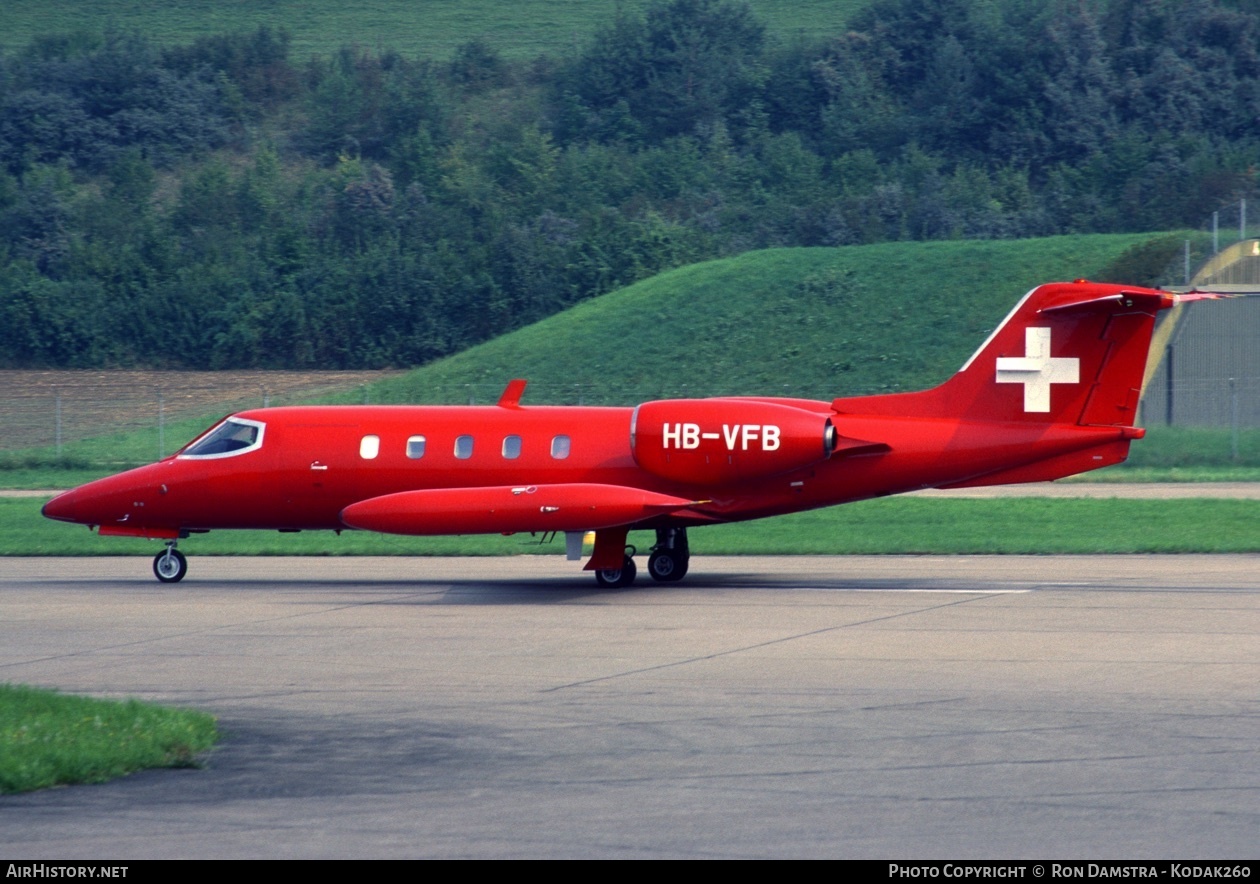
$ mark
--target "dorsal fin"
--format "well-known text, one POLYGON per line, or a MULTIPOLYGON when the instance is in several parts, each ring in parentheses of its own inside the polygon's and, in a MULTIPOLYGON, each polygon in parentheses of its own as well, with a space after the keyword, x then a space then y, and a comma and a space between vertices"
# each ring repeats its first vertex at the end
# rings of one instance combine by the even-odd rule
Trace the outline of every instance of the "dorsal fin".
POLYGON ((497 403, 499 407, 516 409, 521 407, 520 402, 527 384, 527 380, 523 379, 514 379, 509 382, 497 403))

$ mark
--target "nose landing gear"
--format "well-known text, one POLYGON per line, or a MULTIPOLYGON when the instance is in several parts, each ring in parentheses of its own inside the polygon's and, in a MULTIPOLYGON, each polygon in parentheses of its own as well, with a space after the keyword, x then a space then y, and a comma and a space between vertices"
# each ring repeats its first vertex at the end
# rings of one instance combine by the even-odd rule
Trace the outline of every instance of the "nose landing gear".
POLYGON ((166 550, 155 557, 153 563, 154 574, 161 583, 174 583, 183 579, 187 572, 188 566, 186 557, 175 548, 175 541, 169 541, 166 546, 166 550))

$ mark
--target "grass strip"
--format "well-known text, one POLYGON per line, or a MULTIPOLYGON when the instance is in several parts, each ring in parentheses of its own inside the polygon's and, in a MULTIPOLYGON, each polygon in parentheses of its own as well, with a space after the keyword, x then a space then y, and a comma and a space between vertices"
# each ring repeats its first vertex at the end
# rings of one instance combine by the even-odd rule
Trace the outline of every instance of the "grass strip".
MULTIPOLYGON (((744 523, 703 527, 689 532, 694 554, 1043 554, 1260 552, 1260 501, 1225 499, 952 499, 895 497, 744 523)), ((563 543, 541 544, 532 536, 403 537, 348 531, 338 536, 326 531, 286 534, 264 531, 218 531, 184 540, 180 548, 189 555, 471 555, 562 554, 563 543)), ((42 499, 0 499, 0 556, 109 555, 155 555, 162 547, 156 542, 118 538, 101 538, 82 527, 48 521, 39 514, 42 499)), ((650 532, 633 532, 629 540, 644 550, 653 542, 650 532)))
POLYGON ((1260 501, 1221 499, 1152 500, 1142 499, 931 499, 900 496, 772 519, 694 532, 693 551, 702 554, 1032 554, 1195 553, 1260 552, 1260 501))
POLYGON ((197 756, 211 748, 218 738, 214 717, 201 712, 166 708, 136 700, 114 701, 67 695, 23 685, 0 683, 0 793, 16 793, 65 784, 104 782, 142 769, 195 767, 197 756))

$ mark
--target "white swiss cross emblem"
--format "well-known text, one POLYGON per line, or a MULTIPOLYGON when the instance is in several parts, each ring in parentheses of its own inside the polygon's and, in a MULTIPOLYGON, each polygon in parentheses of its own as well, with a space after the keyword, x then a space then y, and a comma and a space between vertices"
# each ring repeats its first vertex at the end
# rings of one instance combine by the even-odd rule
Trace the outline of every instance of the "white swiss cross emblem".
POLYGON ((1050 357, 1051 329, 1047 327, 1027 327, 1026 332, 1026 355, 1022 357, 999 357, 996 361, 996 383, 1020 383, 1024 385, 1024 399, 1023 408, 1025 412, 1050 412, 1050 387, 1057 383, 1069 383, 1074 384, 1079 382, 1079 359, 1067 357, 1050 357))

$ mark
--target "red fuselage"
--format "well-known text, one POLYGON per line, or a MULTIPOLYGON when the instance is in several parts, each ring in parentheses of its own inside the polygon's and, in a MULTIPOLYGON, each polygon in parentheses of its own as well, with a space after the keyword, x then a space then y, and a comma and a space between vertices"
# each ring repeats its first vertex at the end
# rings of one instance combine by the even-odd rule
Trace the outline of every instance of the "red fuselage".
MULTIPOLYGON (((1059 455, 1072 455, 1084 470, 1120 461, 1127 449, 1126 433, 1114 428, 835 414, 828 403, 795 401, 789 407, 817 417, 820 430, 815 462, 775 471, 772 452, 766 453, 768 475, 730 481, 691 482, 659 475, 640 466, 631 447, 631 408, 334 406, 263 409, 236 415, 266 426, 261 447, 239 454, 205 459, 177 454, 157 463, 93 482, 56 498, 44 510, 52 518, 102 526, 103 532, 165 537, 175 532, 220 529, 342 529, 341 511, 359 501, 419 489, 465 489, 517 485, 552 486, 586 483, 646 490, 695 502, 683 510, 639 519, 643 526, 660 523, 695 524, 752 519, 929 487, 957 484, 1059 455), (883 445, 824 452, 821 427, 829 417, 842 439, 878 439, 883 445), (409 441, 423 436, 423 455, 409 457, 409 441), (553 456, 555 439, 568 437, 567 455, 553 456), (471 439, 470 451, 456 451, 460 439, 471 439)), ((733 419, 701 430, 720 437, 709 441, 714 460, 746 445, 755 450, 761 439, 744 428, 775 425, 758 419, 761 400, 707 400, 724 402, 733 419)), ((463 521, 451 529, 413 533, 476 533, 463 521)), ((503 530, 488 519, 483 532, 503 530)), ((520 530, 547 530, 545 521, 520 530)))
POLYGON ((1142 431, 1134 426, 1155 316, 1177 298, 1159 290, 1078 281, 1040 286, 1027 295, 954 376, 936 388, 920 392, 820 401, 756 398, 650 401, 633 408, 521 407, 524 381, 511 381, 496 407, 336 406, 264 409, 232 415, 171 458, 65 492, 43 508, 50 518, 98 526, 100 533, 165 539, 168 549, 154 561, 157 577, 168 582, 181 579, 187 566, 174 542, 193 532, 231 528, 294 530, 355 528, 401 534, 564 532, 570 557, 581 551, 581 532, 596 530, 595 550, 586 566, 604 586, 622 586, 634 579, 634 566, 626 544, 627 530, 649 528, 658 532, 647 567, 655 580, 677 580, 687 572, 687 527, 758 518, 925 488, 1045 481, 1121 462, 1142 431))

